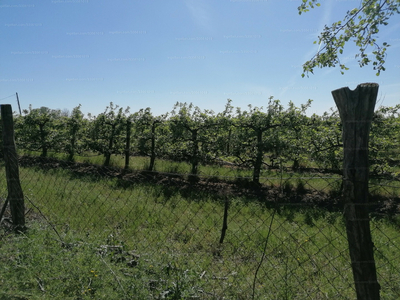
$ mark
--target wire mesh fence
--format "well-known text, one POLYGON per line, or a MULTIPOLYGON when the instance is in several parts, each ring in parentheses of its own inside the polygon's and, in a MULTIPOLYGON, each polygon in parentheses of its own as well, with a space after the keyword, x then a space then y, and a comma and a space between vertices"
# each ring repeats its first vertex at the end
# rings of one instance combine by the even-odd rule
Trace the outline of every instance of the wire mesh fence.
MULTIPOLYGON (((48 298, 99 299, 356 299, 344 219, 342 215, 343 205, 340 195, 342 178, 338 175, 315 172, 301 173, 286 173, 273 177, 263 177, 261 186, 254 186, 243 178, 230 179, 225 176, 201 176, 197 182, 190 182, 187 175, 140 171, 127 172, 117 168, 108 168, 79 163, 69 163, 56 160, 22 157, 20 161, 20 177, 25 199, 28 232, 19 236, 10 235, 7 229, 8 211, 3 217, 1 231, 2 253, 0 257, 5 267, 1 274, 2 297, 48 298)), ((400 242, 398 214, 400 183, 392 178, 391 180, 371 180, 371 225, 378 276, 382 299, 398 299, 400 295, 400 242)), ((7 194, 4 166, 0 170, 0 194, 2 207, 7 194)))

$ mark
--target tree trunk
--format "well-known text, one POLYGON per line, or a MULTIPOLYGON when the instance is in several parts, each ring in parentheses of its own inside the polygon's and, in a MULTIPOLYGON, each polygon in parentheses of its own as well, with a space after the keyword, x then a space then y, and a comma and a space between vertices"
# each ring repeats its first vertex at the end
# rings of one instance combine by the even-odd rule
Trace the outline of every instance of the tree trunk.
POLYGON ((13 118, 11 105, 7 104, 0 106, 1 111, 2 129, 3 146, 5 165, 7 182, 8 194, 7 200, 10 204, 10 208, 11 212, 13 225, 17 233, 25 229, 25 214, 24 197, 19 178, 19 172, 18 159, 15 146, 13 118))
POLYGON ((263 159, 263 154, 264 156, 262 137, 263 133, 260 129, 256 131, 257 135, 257 154, 256 159, 254 164, 253 177, 253 183, 259 184, 259 181, 261 170, 263 159))
POLYGON ((230 128, 228 132, 228 139, 226 147, 226 155, 229 156, 230 156, 230 152, 231 152, 230 148, 231 138, 232 133, 232 129, 230 128))
POLYGON ((116 124, 112 124, 111 126, 112 126, 111 132, 109 140, 108 148, 104 154, 105 158, 104 166, 109 166, 111 158, 111 156, 114 140, 115 130, 116 124))
POLYGON ((44 128, 45 124, 39 124, 40 134, 41 142, 41 146, 42 150, 41 157, 47 157, 47 152, 48 152, 46 140, 46 134, 44 130, 44 128))
POLYGON ((152 123, 151 134, 151 155, 150 160, 149 171, 153 171, 154 167, 156 154, 155 151, 155 134, 156 122, 154 122, 152 123))
POLYGON ((73 160, 75 153, 76 137, 77 128, 76 130, 75 126, 72 131, 70 142, 70 146, 68 160, 71 161, 73 160))
POLYGON ((129 120, 127 120, 126 129, 126 139, 125 156, 125 164, 124 168, 127 169, 129 168, 130 156, 130 145, 131 127, 131 121, 129 120))
POLYGON ((191 167, 191 171, 188 177, 189 181, 189 182, 194 183, 198 182, 199 179, 198 174, 199 154, 198 135, 198 131, 197 129, 191 131, 192 135, 192 140, 191 138, 192 144, 192 148, 191 167))
POLYGON ((198 140, 197 138, 198 134, 197 130, 193 130, 192 133, 192 144, 193 142, 192 149, 192 162, 191 175, 197 175, 198 173, 198 164, 199 160, 198 155, 199 150, 198 147, 198 140))
POLYGON ((355 286, 358 300, 379 300, 380 296, 379 292, 380 288, 377 278, 373 249, 373 244, 370 230, 368 200, 368 178, 369 172, 368 149, 369 134, 378 90, 378 84, 372 83, 360 84, 353 92, 347 87, 332 91, 333 96, 339 111, 343 126, 344 161, 343 166, 343 195, 345 199, 345 207, 344 211, 349 248, 355 286))

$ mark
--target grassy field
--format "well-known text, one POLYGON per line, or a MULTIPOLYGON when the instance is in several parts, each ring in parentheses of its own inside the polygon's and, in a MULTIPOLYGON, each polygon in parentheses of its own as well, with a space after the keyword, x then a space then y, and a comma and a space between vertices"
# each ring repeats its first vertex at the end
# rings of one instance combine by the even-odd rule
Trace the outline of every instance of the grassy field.
MULTIPOLYGON (((62 168, 29 168, 20 168, 22 186, 26 199, 28 229, 24 234, 15 235, 8 232, 6 226, 1 226, 0 245, 0 299, 253 299, 304 299, 355 299, 352 276, 343 219, 340 212, 328 211, 311 204, 275 203, 273 198, 263 198, 229 192, 212 192, 206 189, 184 188, 174 183, 175 178, 165 179, 171 181, 158 184, 143 182, 123 186, 118 178, 103 178, 91 173, 78 175, 62 168), (220 242, 226 200, 229 205, 227 230, 224 242, 220 242)), ((391 218, 373 218, 371 223, 382 299, 400 299, 400 247, 399 220, 393 215, 391 218)), ((0 198, 6 197, 6 185, 3 165, 0 169, 0 198)), ((171 169, 179 167, 165 165, 171 169)))
MULTIPOLYGON (((302 183, 308 188, 327 192, 338 188, 337 182, 341 181, 341 176, 337 174, 329 174, 323 175, 310 172, 301 172, 299 173, 276 169, 268 169, 266 168, 261 171, 260 178, 261 185, 271 185, 280 186, 287 182, 293 186, 297 186, 299 182, 300 178, 305 178, 302 183), (310 180, 312 183, 306 183, 310 180)), ((251 181, 253 174, 251 169, 228 166, 221 166, 217 164, 213 165, 204 165, 200 164, 198 170, 200 178, 230 181, 240 180, 245 181, 251 181)), ((190 173, 191 167, 189 163, 185 162, 180 162, 160 159, 156 159, 154 172, 170 174, 181 174, 186 176, 190 173)), ((150 157, 134 156, 130 156, 129 171, 140 171, 147 170, 150 162, 150 157)), ((104 162, 104 155, 88 154, 84 156, 75 155, 74 161, 78 163, 86 163, 101 166, 104 162)), ((123 168, 125 164, 125 160, 124 156, 118 155, 112 155, 110 162, 111 167, 123 168)), ((57 159, 66 160, 67 156, 66 154, 50 152, 48 157, 57 159)), ((25 155, 37 157, 40 156, 40 152, 28 151, 21 151, 21 155, 25 155)), ((309 167, 317 168, 317 166, 309 162, 309 167)))
MULTIPOLYGON (((290 172, 283 169, 262 169, 260 176, 260 183, 265 186, 270 186, 292 188, 298 187, 326 193, 340 191, 342 175, 331 173, 314 173, 319 167, 313 163, 308 162, 308 166, 302 163, 303 167, 314 168, 308 171, 294 172, 290 172)), ((239 181, 248 182, 252 180, 252 169, 213 165, 199 165, 199 174, 200 178, 230 181, 239 181)), ((370 179, 370 194, 384 196, 389 198, 398 197, 400 186, 400 180, 384 179, 370 179)), ((182 174, 186 176, 190 173, 190 164, 186 162, 178 162, 167 160, 157 159, 155 165, 155 172, 170 174, 182 174)), ((150 161, 150 157, 144 157, 132 156, 130 158, 129 171, 142 171, 147 169, 150 161)), ((91 155, 83 156, 75 155, 74 162, 92 164, 100 166, 104 163, 104 155, 91 155)), ((110 166, 120 168, 124 167, 125 160, 124 156, 112 155, 111 157, 110 166)), ((49 155, 52 158, 66 160, 68 155, 50 152, 49 155)), ((40 152, 27 151, 20 153, 38 157, 40 152)), ((400 168, 392 168, 395 173, 400 173, 400 168)))

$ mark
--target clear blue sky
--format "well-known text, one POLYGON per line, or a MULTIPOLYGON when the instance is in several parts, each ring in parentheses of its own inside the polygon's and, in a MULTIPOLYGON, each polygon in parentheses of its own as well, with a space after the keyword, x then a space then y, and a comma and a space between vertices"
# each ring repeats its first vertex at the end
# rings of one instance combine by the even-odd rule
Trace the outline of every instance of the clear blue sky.
MULTIPOLYGON (((346 11, 359 5, 360 0, 323 0, 320 7, 300 16, 297 10, 300 0, 151 0, 145 1, 95 0, 0 0, 0 99, 18 93, 22 108, 46 106, 55 109, 69 109, 81 104, 84 113, 100 114, 111 101, 123 107, 131 106, 131 113, 150 106, 155 116, 171 111, 176 102, 191 102, 203 109, 211 109, 217 112, 222 111, 228 98, 233 100, 232 105, 244 108, 249 104, 256 106, 266 106, 271 95, 286 105, 291 100, 297 105, 313 100, 309 113, 322 113, 335 105, 330 91, 346 86, 354 89, 359 83, 376 82, 380 85, 378 100, 380 105, 391 106, 400 103, 400 18, 397 14, 379 34, 380 41, 385 41, 392 45, 387 52, 386 69, 378 78, 371 66, 360 68, 354 57, 357 48, 347 47, 341 58, 351 69, 342 76, 338 68, 316 70, 312 76, 301 78, 302 64, 316 53, 318 46, 313 44, 324 25, 342 19, 346 11)), ((13 104, 13 109, 17 110, 15 98, 11 97, 0 102, 13 104)))

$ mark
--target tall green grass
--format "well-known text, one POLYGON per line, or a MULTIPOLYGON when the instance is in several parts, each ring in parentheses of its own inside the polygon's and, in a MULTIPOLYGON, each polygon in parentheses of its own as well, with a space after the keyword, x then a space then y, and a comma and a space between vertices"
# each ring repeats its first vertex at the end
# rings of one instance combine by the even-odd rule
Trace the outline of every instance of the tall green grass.
MULTIPOLYGON (((270 199, 261 200, 247 196, 229 195, 228 227, 224 243, 219 243, 223 219, 225 196, 219 196, 207 191, 143 183, 122 187, 118 179, 107 179, 90 176, 77 176, 67 170, 57 169, 44 170, 33 168, 20 168, 21 180, 26 199, 28 232, 20 235, 11 235, 2 227, 0 254, 1 267, 0 272, 0 299, 251 299, 254 292, 255 299, 355 299, 355 294, 342 215, 306 205, 284 204, 275 205, 270 199)), ((395 218, 387 219, 372 219, 373 236, 380 283, 382 287, 382 299, 398 299, 400 295, 400 236, 395 218)), ((0 195, 6 194, 4 168, 0 168, 0 195)))
MULTIPOLYGON (((327 193, 340 189, 341 176, 334 174, 327 175, 308 172, 288 172, 284 170, 274 169, 263 169, 260 175, 260 183, 265 186, 280 187, 286 187, 286 189, 299 188, 307 189, 327 193)), ((204 165, 200 164, 198 170, 198 176, 206 180, 215 181, 232 181, 241 182, 246 184, 252 181, 252 170, 247 168, 239 168, 230 166, 210 165, 204 165)), ((186 176, 190 173, 191 167, 189 163, 168 160, 156 159, 154 171, 166 174, 176 174, 180 176, 186 176)), ((147 170, 151 159, 148 157, 130 156, 129 171, 142 171, 147 170)), ((105 158, 101 155, 94 155, 89 153, 84 156, 75 155, 75 162, 87 163, 102 166, 105 158)), ((120 168, 124 168, 125 160, 123 156, 115 155, 111 156, 110 166, 120 168)), ((67 156, 63 154, 51 152, 48 157, 65 160, 67 156)), ((40 156, 39 152, 24 152, 24 154, 34 156, 40 156)), ((400 181, 398 185, 400 188, 400 181)))

